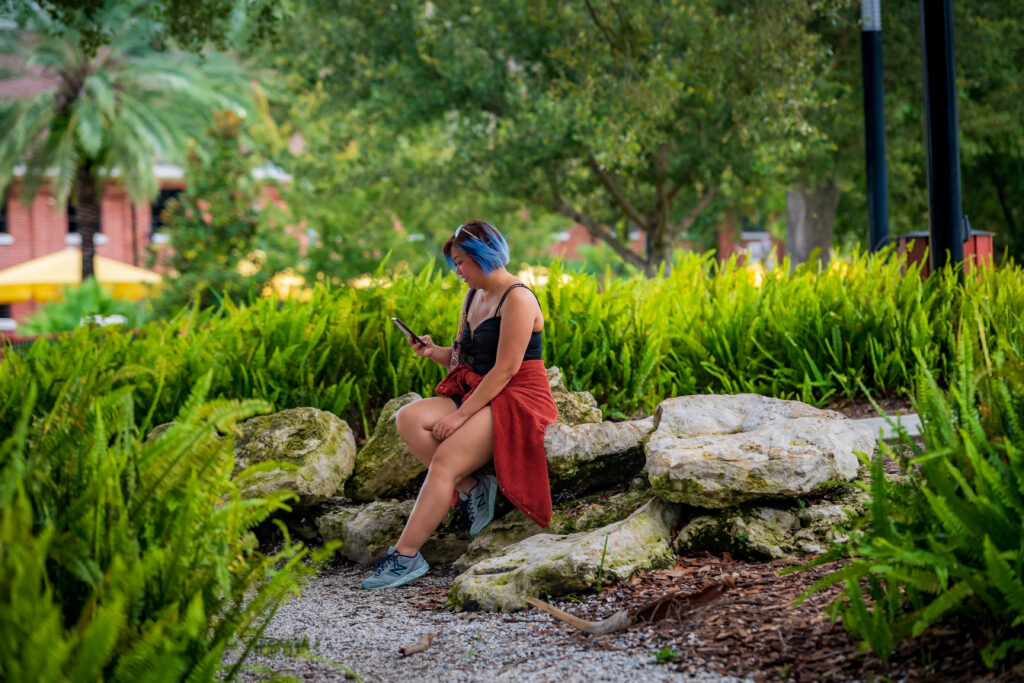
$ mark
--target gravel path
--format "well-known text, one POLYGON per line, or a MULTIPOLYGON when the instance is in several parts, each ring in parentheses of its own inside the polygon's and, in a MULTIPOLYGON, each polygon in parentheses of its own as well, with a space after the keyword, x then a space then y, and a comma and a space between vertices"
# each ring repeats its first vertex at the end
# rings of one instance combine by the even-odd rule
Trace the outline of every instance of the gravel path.
MULTIPOLYGON (((358 566, 331 564, 308 584, 301 595, 282 608, 269 625, 265 635, 269 642, 299 642, 307 638, 310 653, 349 668, 364 681, 560 681, 738 681, 700 670, 685 674, 652 663, 652 647, 645 642, 650 634, 627 632, 598 638, 578 636, 578 632, 536 609, 513 614, 455 613, 431 607, 443 601, 453 577, 444 571, 434 572, 400 589, 367 592, 357 587, 367 572, 358 566), (427 633, 441 631, 426 651, 406 657, 399 656, 398 648, 411 645, 427 633)), ((311 658, 278 653, 251 656, 243 680, 260 680, 256 668, 263 667, 301 680, 330 681, 353 680, 343 668, 311 658)))

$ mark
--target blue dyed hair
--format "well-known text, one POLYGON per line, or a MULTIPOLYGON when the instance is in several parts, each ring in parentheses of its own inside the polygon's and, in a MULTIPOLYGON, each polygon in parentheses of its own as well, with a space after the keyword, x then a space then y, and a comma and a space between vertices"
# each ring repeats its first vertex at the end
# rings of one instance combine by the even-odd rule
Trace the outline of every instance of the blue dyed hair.
POLYGON ((454 235, 444 244, 443 251, 445 260, 452 269, 456 268, 452 255, 453 249, 457 248, 465 253, 479 265, 485 274, 489 274, 495 270, 508 264, 510 260, 509 249, 505 239, 498 230, 486 222, 473 220, 466 222, 457 228, 454 235))

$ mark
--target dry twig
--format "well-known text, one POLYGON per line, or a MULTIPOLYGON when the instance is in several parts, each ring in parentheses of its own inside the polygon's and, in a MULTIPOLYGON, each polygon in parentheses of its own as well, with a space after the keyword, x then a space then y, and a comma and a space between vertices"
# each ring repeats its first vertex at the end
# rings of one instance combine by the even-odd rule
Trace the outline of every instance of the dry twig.
POLYGON ((399 648, 399 653, 403 656, 408 656, 426 650, 434 639, 440 634, 439 630, 425 635, 412 645, 399 648))
POLYGON ((606 619, 596 622, 583 619, 552 606, 534 597, 525 597, 527 603, 550 614, 561 621, 593 635, 603 635, 624 629, 631 624, 631 620, 627 612, 623 611, 618 612, 606 619))

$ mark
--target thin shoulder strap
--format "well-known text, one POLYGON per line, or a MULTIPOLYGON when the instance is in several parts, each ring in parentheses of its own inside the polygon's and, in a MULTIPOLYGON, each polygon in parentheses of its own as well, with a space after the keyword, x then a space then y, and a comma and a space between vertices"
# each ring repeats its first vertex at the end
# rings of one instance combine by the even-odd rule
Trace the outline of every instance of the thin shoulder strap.
POLYGON ((533 293, 525 284, 521 283, 515 283, 508 288, 503 295, 496 309, 493 317, 497 317, 500 311, 501 307, 509 293, 514 289, 518 287, 522 287, 527 289, 533 293))

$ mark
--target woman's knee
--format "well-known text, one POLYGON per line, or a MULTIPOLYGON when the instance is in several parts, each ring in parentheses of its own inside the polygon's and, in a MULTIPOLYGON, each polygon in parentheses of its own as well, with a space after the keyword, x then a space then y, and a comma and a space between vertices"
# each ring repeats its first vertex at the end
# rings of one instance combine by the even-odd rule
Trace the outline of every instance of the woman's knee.
POLYGON ((440 477, 454 481, 460 478, 458 455, 448 448, 442 443, 434 452, 427 470, 435 477, 440 477))
POLYGON ((408 442, 410 437, 417 435, 418 431, 422 431, 425 427, 424 411, 418 406, 419 400, 401 407, 397 412, 395 418, 397 432, 402 439, 408 442))

